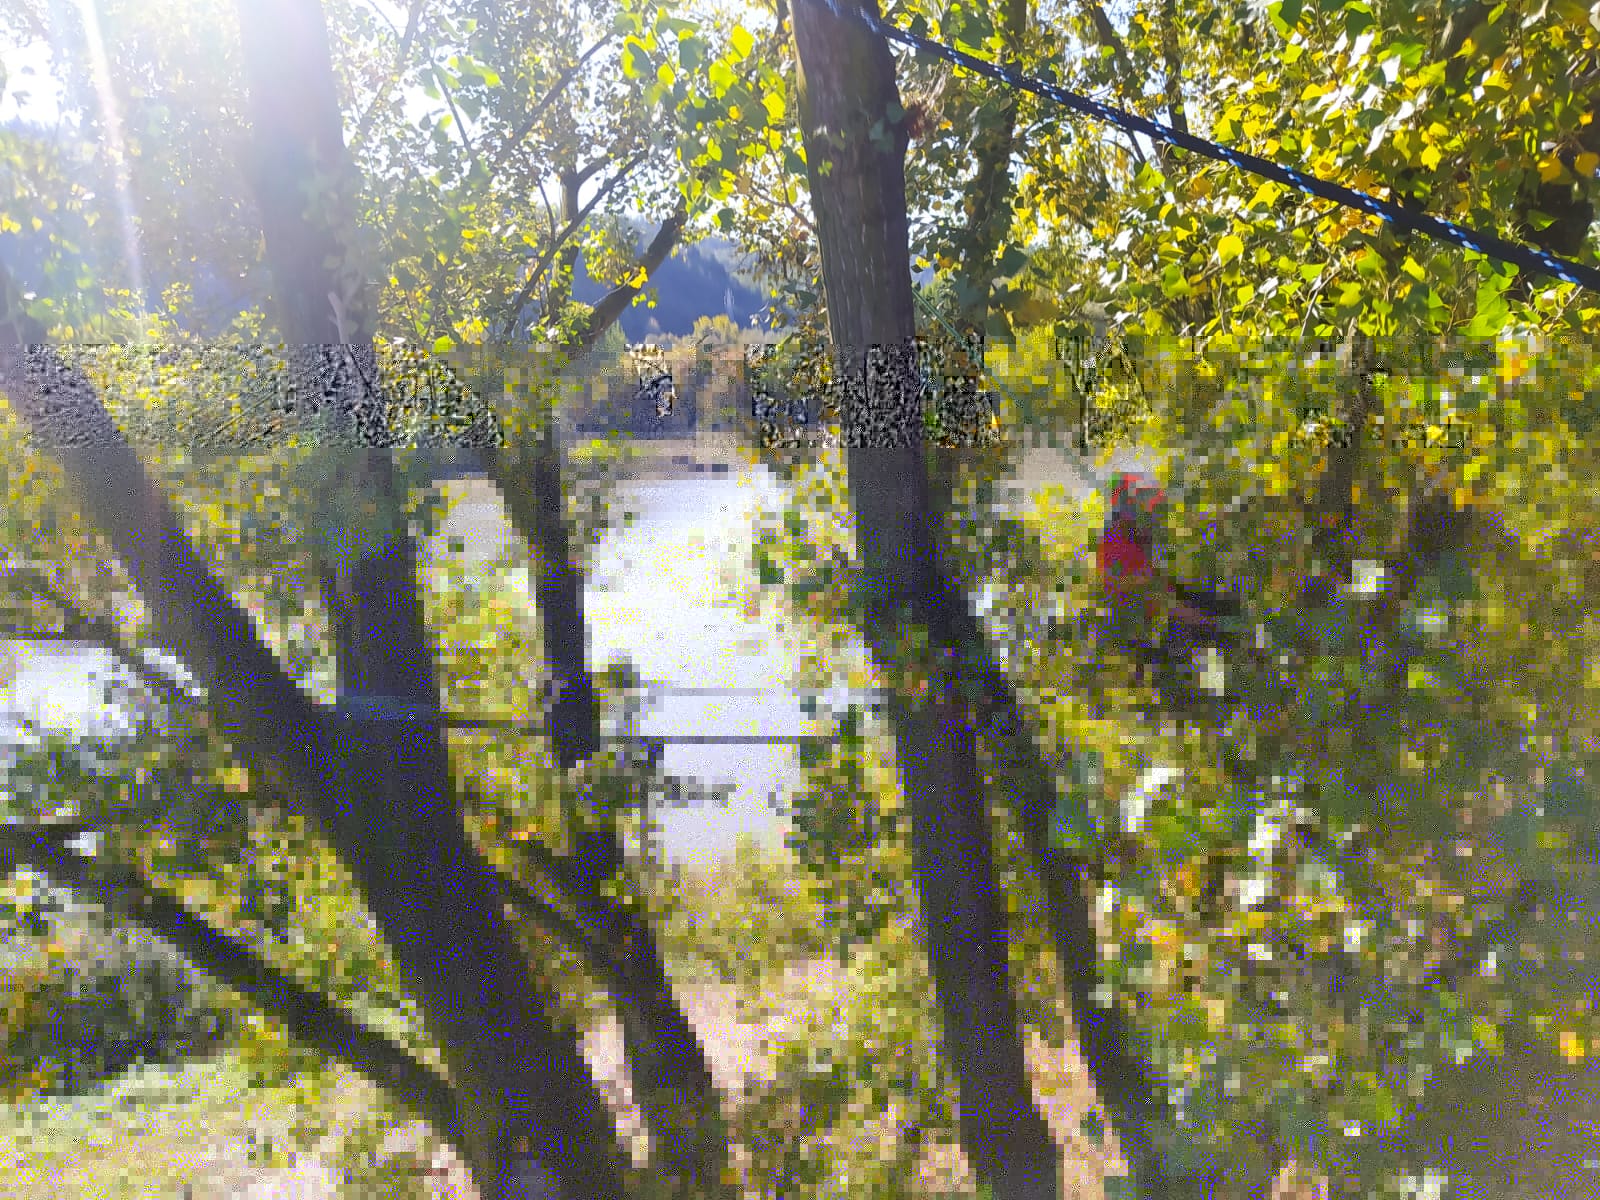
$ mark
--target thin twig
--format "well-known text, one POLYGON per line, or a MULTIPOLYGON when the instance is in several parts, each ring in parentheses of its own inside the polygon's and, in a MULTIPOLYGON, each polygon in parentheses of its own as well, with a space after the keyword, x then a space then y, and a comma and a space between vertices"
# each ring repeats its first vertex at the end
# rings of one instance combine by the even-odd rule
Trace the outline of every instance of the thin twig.
MULTIPOLYGON (((399 79, 403 78, 406 65, 419 23, 419 19, 425 0, 414 0, 408 11, 407 26, 400 40, 394 71, 387 76, 368 108, 358 121, 350 139, 350 145, 352 152, 363 142, 378 111, 386 101, 399 79)), ((379 6, 374 6, 374 10, 394 29, 393 23, 379 6)))

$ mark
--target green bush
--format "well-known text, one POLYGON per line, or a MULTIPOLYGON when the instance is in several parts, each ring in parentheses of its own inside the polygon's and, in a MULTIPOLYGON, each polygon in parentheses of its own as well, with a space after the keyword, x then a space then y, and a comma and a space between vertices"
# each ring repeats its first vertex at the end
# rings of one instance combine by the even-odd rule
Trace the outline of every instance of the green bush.
POLYGON ((175 1064, 214 1049, 226 1033, 227 1020, 211 1001, 212 991, 178 955, 137 933, 99 929, 91 917, 73 914, 53 918, 55 938, 72 950, 63 967, 37 985, 25 1019, 11 1030, 4 1052, 6 1060, 36 1065, 45 1081, 43 1092, 56 1095, 80 1095, 140 1064, 175 1064))

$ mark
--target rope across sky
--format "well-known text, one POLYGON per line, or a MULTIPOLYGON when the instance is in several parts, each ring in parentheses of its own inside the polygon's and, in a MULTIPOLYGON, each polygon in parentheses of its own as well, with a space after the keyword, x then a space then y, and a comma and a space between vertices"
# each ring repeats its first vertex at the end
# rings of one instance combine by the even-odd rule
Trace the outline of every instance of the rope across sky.
POLYGON ((883 38, 934 54, 1017 89, 1047 98, 1081 113, 1183 148, 1344 206, 1358 208, 1391 222, 1398 230, 1418 232, 1462 246, 1529 271, 1600 292, 1600 271, 1490 234, 1432 217, 1244 152, 1238 151, 1072 92, 1042 80, 1027 76, 1014 66, 993 63, 891 25, 876 14, 844 5, 838 0, 812 0, 842 19, 857 19, 883 38))

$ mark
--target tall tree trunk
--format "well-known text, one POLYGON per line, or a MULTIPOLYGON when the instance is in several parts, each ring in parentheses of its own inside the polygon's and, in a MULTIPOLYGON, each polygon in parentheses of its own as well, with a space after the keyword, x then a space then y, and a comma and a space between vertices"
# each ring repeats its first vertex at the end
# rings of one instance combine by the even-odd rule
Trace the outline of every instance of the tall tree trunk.
POLYGON ((793 23, 800 67, 801 112, 830 305, 830 326, 842 378, 862 381, 861 397, 845 396, 849 481, 865 578, 867 640, 877 662, 890 676, 919 665, 927 672, 924 699, 900 694, 891 711, 914 824, 914 855, 949 1054, 961 1085, 963 1141, 976 1168, 1002 1196, 1055 1195, 1056 1154, 1027 1087, 1005 971, 1004 930, 991 875, 989 820, 972 761, 972 712, 957 685, 962 667, 970 668, 988 725, 1021 784, 1015 799, 1026 848, 1043 881, 1048 916, 1086 1060, 1142 1197, 1204 1196, 1215 1185, 1215 1165, 1198 1161, 1179 1170, 1165 1101, 1135 1031, 1118 1008, 1097 1000, 1097 951, 1084 864, 1052 847, 1048 830, 1055 799, 1051 775, 1022 722, 1016 694, 983 643, 981 630, 939 554, 914 396, 918 382, 907 343, 913 329, 903 170, 904 134, 889 147, 872 141, 870 131, 896 97, 892 58, 881 38, 809 1, 794 8, 793 23), (895 647, 913 623, 928 634, 929 651, 915 665, 895 647), (868 362, 865 348, 894 347, 890 363, 868 362))
MULTIPOLYGON (((604 926, 621 982, 612 982, 634 1096, 657 1147, 657 1167, 674 1180, 682 1195, 704 1197, 727 1194, 728 1139, 717 1090, 700 1041, 673 996, 657 940, 647 921, 634 911, 617 908, 591 888, 570 898, 604 926)), ((484 461, 515 527, 537 551, 536 597, 542 622, 546 660, 555 686, 549 727, 561 767, 571 770, 599 749, 599 709, 587 660, 582 578, 565 520, 556 421, 550 420, 543 437, 486 452, 484 461)), ((622 862, 622 851, 615 824, 605 824, 595 834, 607 843, 598 849, 611 861, 622 862)))
POLYGON ((866 587, 866 639, 878 668, 890 679, 890 716, 913 828, 913 861, 948 1055, 958 1081, 961 1140, 976 1173, 1003 1200, 1054 1200, 1058 1191, 1058 1151, 1031 1095, 1008 971, 1006 921, 993 875, 990 819, 978 775, 971 712, 947 656, 954 646, 921 437, 904 180, 905 133, 874 142, 870 132, 898 99, 893 61, 883 39, 809 1, 793 9, 802 120, 829 302, 829 322, 841 379, 869 379, 865 394, 844 396, 849 484, 866 587), (902 639, 913 623, 930 634, 931 652, 908 651, 902 639))
MULTIPOLYGON (((358 807, 346 809, 357 881, 444 1057, 456 1092, 473 1177, 484 1200, 620 1198, 624 1194, 614 1126, 573 1039, 559 1035, 502 911, 491 869, 467 836, 439 724, 438 684, 416 584, 416 549, 399 515, 401 500, 387 451, 345 451, 343 487, 378 504, 389 518, 375 540, 319 562, 334 628, 342 699, 404 705, 417 719, 396 720, 351 714, 346 724, 351 771, 366 776, 358 807)), ((238 4, 256 147, 254 170, 284 337, 300 346, 352 341, 354 350, 370 352, 371 327, 349 251, 352 229, 344 203, 348 169, 323 15, 315 0, 238 4)))

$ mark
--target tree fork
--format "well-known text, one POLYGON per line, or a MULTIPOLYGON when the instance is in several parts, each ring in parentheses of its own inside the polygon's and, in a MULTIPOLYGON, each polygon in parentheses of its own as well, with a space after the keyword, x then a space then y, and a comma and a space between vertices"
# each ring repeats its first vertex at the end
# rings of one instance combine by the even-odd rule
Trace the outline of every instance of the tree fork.
MULTIPOLYGON (((625 1195, 614 1125, 574 1040, 558 1032, 504 915, 492 870, 470 841, 450 783, 448 753, 436 724, 349 721, 343 751, 350 794, 318 798, 341 809, 345 856, 448 1064, 475 1182, 485 1200, 619 1198, 625 1195)), ((253 130, 255 181, 284 336, 297 345, 353 342, 370 349, 372 320, 350 243, 348 168, 324 18, 317 0, 281 0, 269 5, 241 1, 238 11, 253 130)), ((415 544, 398 516, 401 499, 388 453, 361 449, 340 465, 388 518, 370 543, 318 556, 333 626, 341 695, 397 697, 437 716, 438 683, 417 589, 415 544)))

